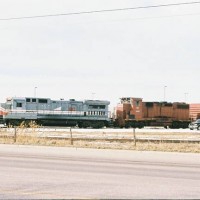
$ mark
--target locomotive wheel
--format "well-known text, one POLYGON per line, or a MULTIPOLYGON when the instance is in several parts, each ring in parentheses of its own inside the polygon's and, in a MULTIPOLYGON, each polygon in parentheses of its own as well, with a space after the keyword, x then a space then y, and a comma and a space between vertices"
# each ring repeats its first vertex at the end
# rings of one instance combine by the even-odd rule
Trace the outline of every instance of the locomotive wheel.
POLYGON ((83 123, 79 122, 78 125, 79 128, 83 128, 83 123))

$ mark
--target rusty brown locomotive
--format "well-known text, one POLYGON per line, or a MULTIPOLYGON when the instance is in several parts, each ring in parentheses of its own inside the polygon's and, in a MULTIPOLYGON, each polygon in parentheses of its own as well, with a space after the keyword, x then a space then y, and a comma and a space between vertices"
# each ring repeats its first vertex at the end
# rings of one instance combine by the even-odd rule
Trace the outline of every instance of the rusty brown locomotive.
POLYGON ((189 104, 178 102, 168 103, 170 102, 144 102, 143 103, 142 98, 122 97, 120 102, 115 109, 114 116, 114 126, 121 127, 136 127, 141 128, 145 126, 160 126, 172 128, 188 128, 189 122, 190 124, 189 113, 189 104))

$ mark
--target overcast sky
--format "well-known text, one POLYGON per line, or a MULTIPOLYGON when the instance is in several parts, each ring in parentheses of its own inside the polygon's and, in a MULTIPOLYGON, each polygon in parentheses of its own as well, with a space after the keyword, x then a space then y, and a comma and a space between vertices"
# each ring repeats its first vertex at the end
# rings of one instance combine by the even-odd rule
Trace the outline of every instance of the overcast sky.
MULTIPOLYGON (((63 98, 67 99, 74 98, 80 100, 91 98, 109 100, 112 106, 118 102, 120 97, 128 96, 141 97, 145 101, 164 101, 164 87, 165 85, 165 101, 184 101, 196 103, 200 102, 200 89, 199 85, 200 75, 200 4, 187 5, 134 10, 102 13, 53 17, 4 21, 0 21, 0 86, 1 90, 0 101, 4 102, 7 97, 18 96, 34 96, 34 88, 37 87, 36 96, 57 99, 63 98)), ((186 2, 192 2, 187 0, 105 0, 0 0, 0 19, 6 18, 64 13, 119 8, 186 2)))

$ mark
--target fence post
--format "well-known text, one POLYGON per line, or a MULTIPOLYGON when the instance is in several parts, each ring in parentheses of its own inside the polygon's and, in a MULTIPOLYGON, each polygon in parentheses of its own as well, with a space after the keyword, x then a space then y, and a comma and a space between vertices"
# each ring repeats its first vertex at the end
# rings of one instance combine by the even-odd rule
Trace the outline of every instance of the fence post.
POLYGON ((17 130, 15 125, 14 130, 14 143, 16 143, 17 137, 17 130))
POLYGON ((135 128, 133 128, 133 133, 134 141, 134 145, 136 148, 136 135, 135 128))
POLYGON ((70 142, 72 146, 73 144, 72 131, 72 130, 70 126, 70 142))

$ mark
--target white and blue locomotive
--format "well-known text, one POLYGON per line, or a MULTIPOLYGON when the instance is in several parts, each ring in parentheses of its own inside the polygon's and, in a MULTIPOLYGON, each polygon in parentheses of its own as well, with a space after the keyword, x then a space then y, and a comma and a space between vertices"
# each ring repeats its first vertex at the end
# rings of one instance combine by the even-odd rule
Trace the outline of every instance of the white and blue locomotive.
POLYGON ((58 100, 52 100, 49 98, 21 97, 14 97, 10 98, 7 98, 6 103, 2 103, 0 107, 2 112, 3 120, 7 125, 11 124, 12 125, 18 125, 23 122, 35 121, 37 124, 47 126, 77 126, 81 128, 85 128, 89 127, 96 128, 101 128, 109 125, 109 114, 108 105, 111 103, 108 101, 98 100, 94 100, 76 101, 75 99, 65 100, 62 99, 58 100))

